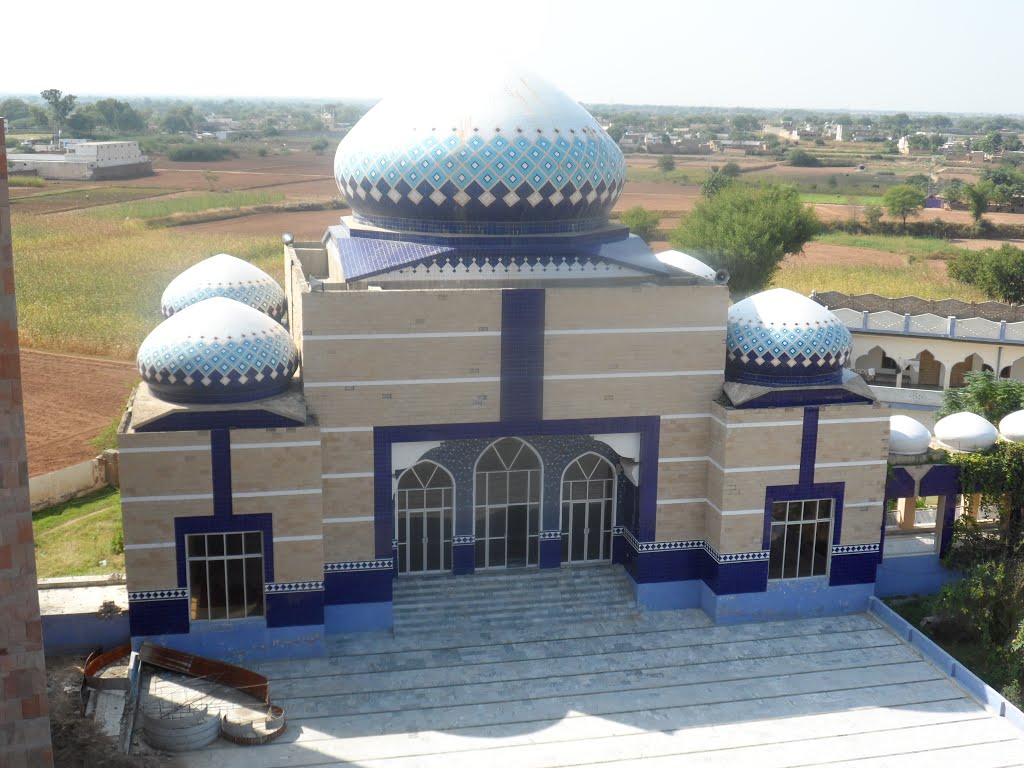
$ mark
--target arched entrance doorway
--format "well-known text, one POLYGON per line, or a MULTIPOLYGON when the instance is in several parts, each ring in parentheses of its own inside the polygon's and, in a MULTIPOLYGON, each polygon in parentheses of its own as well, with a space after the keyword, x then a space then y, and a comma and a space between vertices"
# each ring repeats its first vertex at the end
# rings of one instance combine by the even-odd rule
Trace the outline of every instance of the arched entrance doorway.
POLYGON ((579 457, 566 468, 562 481, 561 526, 562 538, 562 562, 574 563, 611 560, 611 539, 615 508, 615 470, 605 458, 593 453, 588 453, 579 457))
POLYGON ((395 520, 399 574, 450 571, 452 567, 452 544, 454 484, 451 475, 439 465, 429 461, 422 461, 404 471, 398 481, 395 520))
POLYGON ((502 438, 489 446, 479 457, 475 470, 474 534, 476 538, 475 568, 518 567, 538 564, 542 484, 541 459, 532 447, 519 438, 502 438))

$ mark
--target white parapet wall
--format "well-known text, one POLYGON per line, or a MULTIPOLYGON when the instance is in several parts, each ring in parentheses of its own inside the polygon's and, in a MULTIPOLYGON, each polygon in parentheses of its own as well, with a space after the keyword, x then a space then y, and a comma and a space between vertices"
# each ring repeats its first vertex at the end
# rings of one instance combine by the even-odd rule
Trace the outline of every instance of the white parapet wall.
POLYGON ((100 457, 82 463, 30 478, 29 483, 31 506, 34 510, 67 500, 105 487, 108 483, 105 463, 100 457))

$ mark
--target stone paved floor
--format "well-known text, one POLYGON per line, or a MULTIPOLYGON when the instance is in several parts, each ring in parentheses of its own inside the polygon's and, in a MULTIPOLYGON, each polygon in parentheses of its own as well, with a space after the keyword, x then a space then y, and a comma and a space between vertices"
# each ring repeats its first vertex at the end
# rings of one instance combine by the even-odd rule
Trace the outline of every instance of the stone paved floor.
POLYGON ((978 768, 1024 764, 1024 735, 986 712, 951 681, 867 615, 715 627, 700 610, 636 614, 609 606, 604 620, 582 620, 572 616, 533 623, 521 629, 434 625, 391 634, 354 636, 335 641, 330 658, 261 665, 258 670, 270 677, 272 699, 286 708, 289 731, 273 745, 243 748, 221 741, 180 761, 196 768, 268 768, 272 766, 376 766, 393 768, 490 768, 542 766, 810 766, 966 766, 978 768))

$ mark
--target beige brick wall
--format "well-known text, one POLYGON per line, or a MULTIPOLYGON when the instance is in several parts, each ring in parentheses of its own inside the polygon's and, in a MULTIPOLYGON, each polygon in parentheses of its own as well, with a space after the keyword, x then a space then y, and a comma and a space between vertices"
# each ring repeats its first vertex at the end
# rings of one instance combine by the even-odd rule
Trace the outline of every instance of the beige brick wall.
POLYGON ((348 389, 342 387, 306 388, 305 394, 308 405, 318 415, 321 427, 370 426, 435 423, 461 423, 497 420, 500 412, 500 384, 496 381, 480 383, 449 383, 418 385, 384 385, 358 386, 348 389))
POLYGON ((370 560, 375 558, 374 545, 374 526, 372 522, 362 522, 329 524, 324 526, 324 557, 327 562, 344 562, 370 560))
POLYGON ((763 543, 763 534, 764 518, 763 514, 722 516, 712 509, 708 511, 706 520, 707 534, 706 539, 720 554, 761 551, 763 543))
POLYGON ((179 517, 200 517, 213 515, 213 503, 212 498, 201 500, 174 500, 131 502, 122 502, 123 528, 125 545, 169 543, 174 541, 174 518, 179 517))
MULTIPOLYGON (((324 546, 324 540, 312 540, 310 541, 274 541, 274 579, 276 583, 303 581, 323 580, 324 546)), ((278 523, 275 519, 275 531, 278 523)))
POLYGON ((177 576, 176 553, 174 546, 164 548, 140 550, 125 550, 125 561, 127 590, 131 592, 170 589, 178 588, 177 576))
POLYGON ((705 518, 708 508, 704 502, 681 504, 659 504, 657 508, 656 541, 673 541, 699 539, 706 539, 705 518))
POLYGON ((500 355, 501 339, 497 336, 469 336, 446 338, 397 338, 342 340, 307 340, 304 345, 305 351, 303 374, 307 382, 368 381, 500 376, 500 355))
POLYGON ((720 392, 724 376, 678 376, 544 381, 544 417, 548 419, 656 415, 665 414, 706 412, 710 400, 720 392))
MULTIPOLYGON (((262 444, 261 447, 244 448, 233 441, 231 449, 231 479, 233 493, 273 492, 278 491, 319 489, 321 482, 321 454, 318 441, 314 446, 302 446, 270 447, 273 443, 262 444)), ((294 442, 312 442, 302 440, 294 442)))
POLYGON ((155 496, 212 493, 212 469, 208 439, 204 450, 187 450, 151 453, 119 453, 119 471, 122 495, 126 497, 141 496, 155 496))
POLYGON ((711 437, 716 426, 708 416, 700 415, 694 418, 672 419, 661 419, 660 427, 659 456, 664 458, 673 457, 682 457, 705 456, 709 454, 711 437))
MULTIPOLYGON (((639 328, 690 326, 725 326, 729 302, 728 289, 716 286, 660 286, 648 285, 631 287, 546 287, 545 316, 547 328, 561 330, 599 328, 639 328)), ((719 362, 724 366, 724 343, 719 362)))
POLYGON ((420 290, 354 291, 331 291, 302 294, 304 335, 328 335, 386 333, 407 333, 467 331, 501 331, 501 291, 497 289, 461 290, 451 292, 420 290))
POLYGON ((372 477, 358 478, 323 479, 324 494, 323 503, 323 516, 327 518, 373 516, 374 512, 374 483, 372 477))
POLYGON ((324 474, 337 474, 373 471, 373 431, 355 432, 324 432, 321 437, 322 467, 324 474))
POLYGON ((659 463, 658 472, 658 500, 664 500, 691 498, 704 498, 707 494, 707 461, 693 461, 691 462, 681 462, 659 463))
POLYGON ((544 354, 545 375, 654 371, 721 370, 724 366, 725 331, 708 331, 703 332, 653 333, 612 333, 577 335, 550 335, 545 337, 544 354))
POLYGON ((233 499, 233 512, 237 515, 260 514, 272 514, 273 532, 275 536, 310 535, 320 535, 322 531, 322 494, 294 496, 271 496, 233 499))

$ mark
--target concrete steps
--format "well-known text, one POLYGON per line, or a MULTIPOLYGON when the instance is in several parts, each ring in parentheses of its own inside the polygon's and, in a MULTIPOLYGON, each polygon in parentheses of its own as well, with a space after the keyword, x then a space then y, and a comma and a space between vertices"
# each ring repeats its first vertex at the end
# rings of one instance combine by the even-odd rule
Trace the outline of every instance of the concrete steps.
POLYGON ((394 586, 394 632, 396 636, 441 627, 488 630, 518 628, 524 631, 535 631, 554 621, 587 623, 613 618, 617 620, 637 620, 638 613, 628 578, 620 566, 604 565, 554 569, 527 569, 475 574, 471 576, 440 576, 397 579, 394 586))

